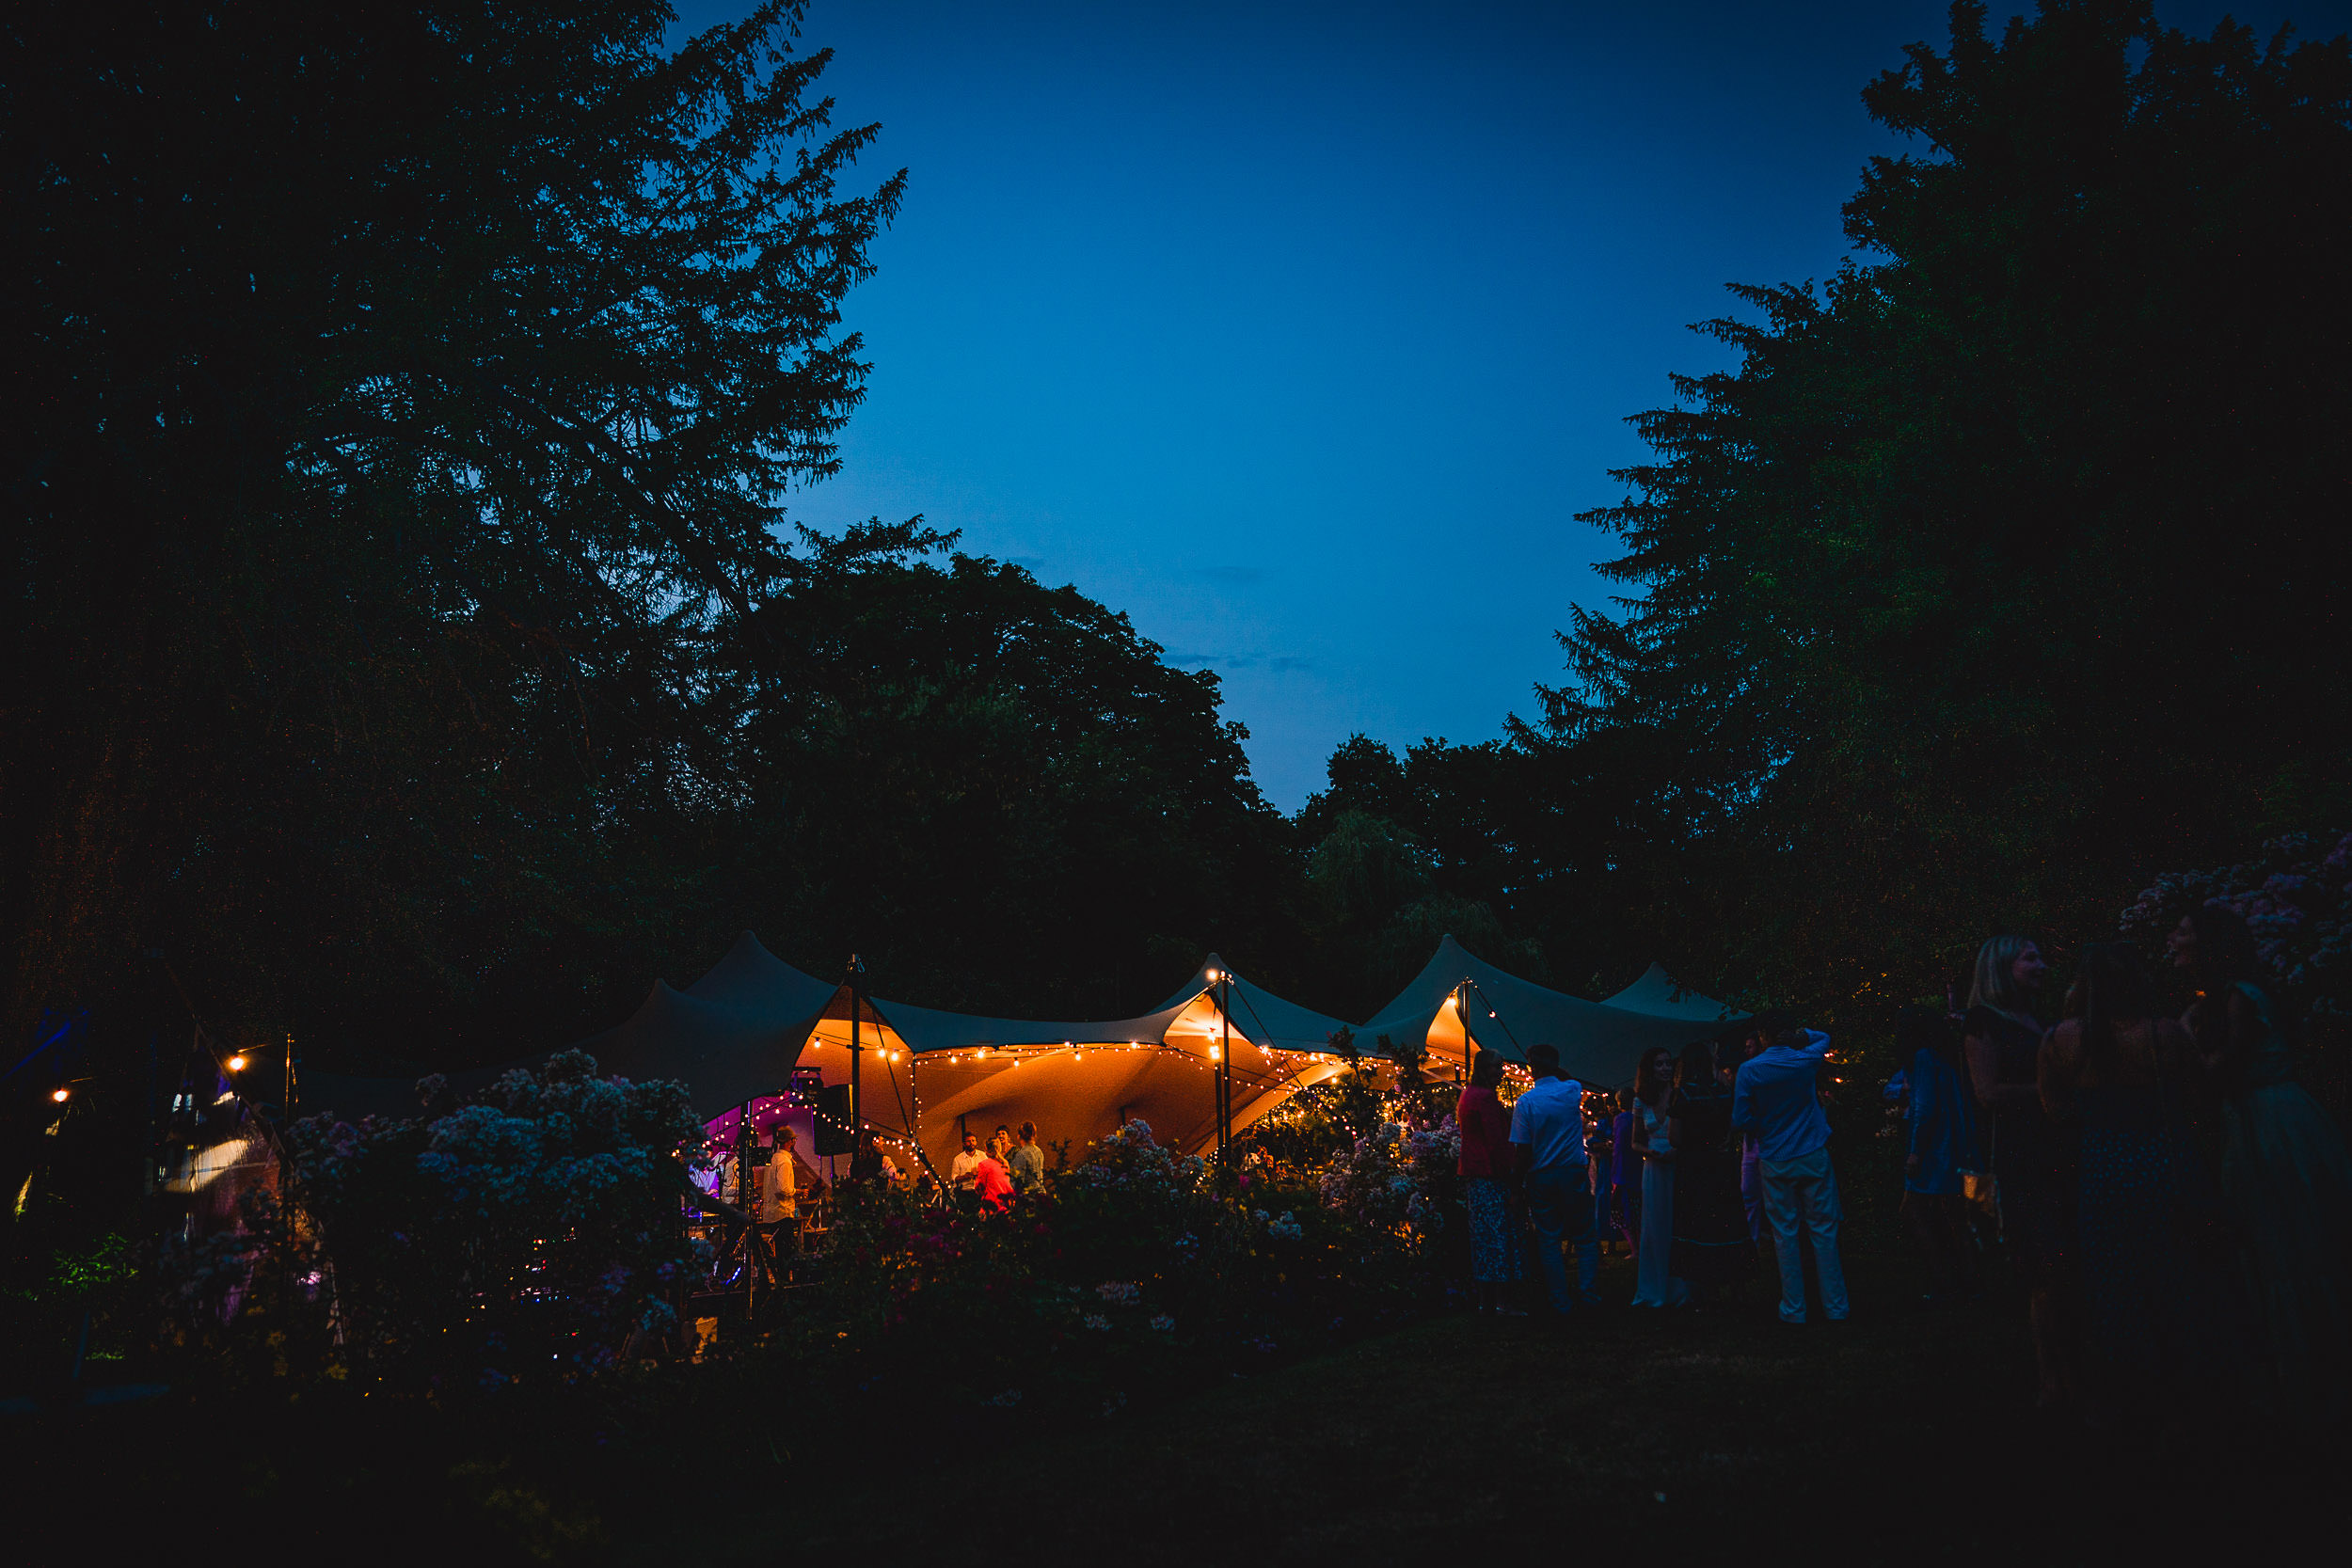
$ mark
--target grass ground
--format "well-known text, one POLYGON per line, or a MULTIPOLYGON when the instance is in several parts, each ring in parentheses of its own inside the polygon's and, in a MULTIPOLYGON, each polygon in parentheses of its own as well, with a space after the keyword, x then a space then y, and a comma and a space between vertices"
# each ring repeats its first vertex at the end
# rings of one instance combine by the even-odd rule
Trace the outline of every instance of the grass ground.
MULTIPOLYGON (((1061 1564, 1109 1557, 1125 1564, 1590 1561, 1601 1551, 1681 1561, 1729 1549, 1743 1561, 1954 1563, 2175 1561, 2296 1546, 2332 1560, 2343 1541, 2339 1449, 2238 1425, 2167 1434, 2126 1428, 2097 1433, 2034 1415, 2022 1305, 2011 1293, 1947 1310, 1907 1307, 1917 1282, 1901 1258, 1851 1258, 1855 1317, 1847 1324, 1780 1325, 1762 1277, 1723 1307, 1664 1316, 1605 1308, 1564 1325, 1446 1315, 1331 1353, 1065 1426, 1001 1421, 968 1407, 908 1410, 893 1440, 789 1466, 776 1449, 744 1455, 678 1431, 706 1483, 610 1496, 611 1474, 584 1486, 443 1451, 449 1435, 411 1412, 276 1413, 166 1401, 67 1418, 16 1418, 0 1424, 0 1458, 16 1497, 9 1560, 65 1560, 36 1544, 58 1525, 75 1560, 246 1556, 259 1544, 331 1563, 524 1560, 1061 1564)), ((1631 1295, 1630 1267, 1612 1262, 1600 1288, 1615 1303, 1631 1295)))
MULTIPOLYGON (((800 1561, 848 1554, 878 1562, 1077 1561, 1108 1553, 1125 1564, 1402 1562, 1496 1552, 1515 1560, 1572 1560, 1600 1547, 1687 1557, 1728 1545, 1753 1556, 1869 1562, 2098 1560, 2137 1543, 2169 1561, 2287 1528, 2300 1507, 2338 1494, 2328 1455, 2291 1446, 2274 1453, 2258 1433, 2098 1433, 2035 1416, 2022 1302, 2007 1294, 1949 1310, 1889 1306, 1915 1298, 1912 1271, 1901 1259, 1853 1259, 1854 1316, 1847 1324, 1787 1327, 1771 1311, 1775 1286, 1758 1278, 1724 1308, 1661 1316, 1617 1307, 1555 1329, 1537 1320, 1437 1319, 1325 1357, 1203 1389, 1157 1413, 1115 1416, 1083 1429, 1005 1441, 969 1411, 917 1412, 903 1449, 877 1454, 864 1482, 814 1498, 785 1487, 705 1517, 721 1556, 787 1542, 800 1561), (2309 1465, 2316 1494, 2287 1481, 2309 1465)), ((1621 1303, 1632 1293, 1629 1264, 1605 1270, 1603 1294, 1621 1303)))

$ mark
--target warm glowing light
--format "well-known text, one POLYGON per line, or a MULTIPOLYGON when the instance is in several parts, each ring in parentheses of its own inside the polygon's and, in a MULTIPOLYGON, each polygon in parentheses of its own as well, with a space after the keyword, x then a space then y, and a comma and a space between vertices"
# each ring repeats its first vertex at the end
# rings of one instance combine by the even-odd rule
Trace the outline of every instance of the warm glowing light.
POLYGON ((247 1065, 247 1059, 244 1054, 240 1053, 231 1056, 227 1063, 228 1069, 231 1072, 240 1072, 245 1069, 247 1065))
POLYGON ((1222 976, 1219 971, 1216 969, 1211 969, 1206 972, 1206 979, 1213 984, 1221 980, 1222 976))
POLYGON ((62 1103, 70 1098, 70 1091, 67 1087, 61 1086, 52 1091, 51 1099, 55 1101, 62 1103))
POLYGON ((1207 1055, 1213 1060, 1218 1059, 1220 1055, 1220 1048, 1216 1045, 1210 1045, 1207 1055))

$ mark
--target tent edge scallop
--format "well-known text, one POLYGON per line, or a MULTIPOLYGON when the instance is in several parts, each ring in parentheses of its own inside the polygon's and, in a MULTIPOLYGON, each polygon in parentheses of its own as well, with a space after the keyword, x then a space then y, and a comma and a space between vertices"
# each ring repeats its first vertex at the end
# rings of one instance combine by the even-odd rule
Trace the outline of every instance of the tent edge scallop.
POLYGON ((1473 956, 1448 932, 1421 972, 1360 1030, 1363 1036, 1419 1037, 1432 1060, 1457 1065, 1465 1060, 1467 1043, 1498 1051, 1508 1062, 1524 1063, 1526 1048, 1540 1041, 1554 1044, 1569 1075, 1597 1086, 1629 1084, 1641 1054, 1658 1046, 1677 1050, 1743 1016, 1676 987, 1656 963, 1629 992, 1651 985, 1653 974, 1686 1000, 1703 1001, 1718 1010, 1707 1018, 1589 1002, 1509 974, 1473 956), (1458 988, 1469 988, 1469 1019, 1452 1019, 1458 988))

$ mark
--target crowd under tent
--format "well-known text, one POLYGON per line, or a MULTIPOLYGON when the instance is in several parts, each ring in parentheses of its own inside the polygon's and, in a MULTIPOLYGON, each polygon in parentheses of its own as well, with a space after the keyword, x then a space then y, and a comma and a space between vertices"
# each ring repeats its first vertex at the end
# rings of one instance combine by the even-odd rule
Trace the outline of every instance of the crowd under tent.
POLYGON ((1228 971, 1213 954, 1184 986, 1148 1014, 1109 1021, 1053 1022, 958 1013, 856 994, 849 985, 819 981, 771 955, 747 931, 710 973, 682 991, 660 983, 630 1021, 581 1043, 607 1072, 685 1081, 697 1110, 712 1129, 743 1105, 762 1106, 808 1097, 794 1085, 837 1087, 851 1081, 853 1045, 863 1120, 902 1165, 920 1151, 944 1170, 968 1130, 984 1139, 997 1127, 1035 1121, 1042 1145, 1068 1143, 1074 1162, 1088 1145, 1132 1120, 1147 1121, 1158 1141, 1193 1152, 1215 1147, 1218 1117, 1216 1074, 1230 1048, 1232 1130, 1243 1130, 1296 1090, 1343 1069, 1329 1042, 1343 1022, 1297 1006, 1228 971))
POLYGON ((1433 1069, 1462 1069, 1470 1045, 1497 1052, 1511 1063, 1525 1063, 1527 1047, 1549 1042, 1558 1051, 1564 1070, 1591 1085, 1629 1085, 1642 1053, 1654 1047, 1679 1048, 1747 1015, 1678 986, 1654 962, 1643 977, 1606 1003, 1589 1002, 1511 974, 1471 955, 1449 933, 1419 974, 1359 1032, 1370 1047, 1383 1035, 1401 1048, 1422 1047, 1433 1069))

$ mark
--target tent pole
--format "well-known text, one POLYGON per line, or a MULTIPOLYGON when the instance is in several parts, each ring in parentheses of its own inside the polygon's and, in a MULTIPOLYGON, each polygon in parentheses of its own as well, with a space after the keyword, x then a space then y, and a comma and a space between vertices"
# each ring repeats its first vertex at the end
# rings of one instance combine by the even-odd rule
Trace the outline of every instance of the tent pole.
POLYGON ((1221 968, 1219 980, 1221 1040, 1217 1077, 1218 1154, 1220 1163, 1230 1164, 1232 1156, 1232 1085, 1231 1000, 1232 974, 1229 968, 1221 968))
POLYGON ((858 979, 863 967, 856 954, 851 954, 844 982, 850 994, 850 1078, 852 1130, 851 1178, 856 1179, 858 1150, 866 1126, 863 1116, 861 1077, 862 1051, 861 1036, 862 992, 858 979))

